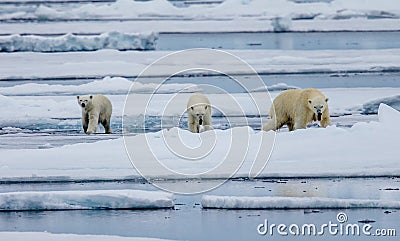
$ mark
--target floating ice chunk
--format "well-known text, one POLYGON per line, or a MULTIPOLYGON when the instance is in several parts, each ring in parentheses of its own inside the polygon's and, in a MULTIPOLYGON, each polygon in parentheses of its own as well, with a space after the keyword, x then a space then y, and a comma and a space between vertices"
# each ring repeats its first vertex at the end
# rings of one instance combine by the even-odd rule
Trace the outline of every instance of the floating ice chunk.
POLYGON ((8 36, 0 36, 0 52, 14 52, 21 51, 44 52, 58 52, 81 51, 93 51, 103 49, 132 50, 154 50, 158 34, 152 33, 145 34, 112 32, 108 32, 97 35, 86 36, 71 34, 71 33, 60 36, 53 37, 53 36, 48 37, 31 35, 25 36, 19 34, 8 36))
MULTIPOLYGON (((0 95, 18 96, 33 95, 47 95, 68 94, 66 95, 76 94, 80 95, 97 93, 98 94, 104 94, 108 95, 113 94, 127 94, 132 85, 131 93, 152 93, 163 94, 180 92, 181 93, 191 93, 198 92, 201 90, 196 84, 182 84, 174 83, 161 85, 153 83, 146 83, 134 82, 122 77, 106 77, 102 79, 79 85, 54 85, 34 83, 23 84, 10 87, 0 87, 0 95)), ((4 96, 0 96, 4 103, 12 103, 12 99, 4 96)))
POLYGON ((263 86, 250 90, 250 92, 264 92, 268 90, 269 91, 282 91, 292 89, 299 89, 299 87, 287 85, 286 83, 278 83, 273 85, 267 86, 263 86))
POLYGON ((387 126, 394 127, 398 127, 398 126, 400 122, 400 112, 393 108, 383 103, 379 105, 378 114, 379 121, 386 125, 387 126))
POLYGON ((22 192, 0 193, 0 210, 7 211, 16 210, 14 211, 35 210, 71 210, 94 209, 143 209, 166 208, 173 208, 173 194, 156 191, 128 190, 86 190, 84 191, 61 191, 39 192, 22 192))
POLYGON ((274 32, 286 32, 290 31, 291 27, 291 18, 289 17, 276 17, 271 20, 271 24, 274 32))
POLYGON ((387 208, 400 208, 400 201, 379 200, 349 199, 326 198, 316 197, 251 197, 229 196, 214 196, 204 195, 202 198, 202 204, 203 208, 235 209, 283 209, 314 208, 387 208))
POLYGON ((378 113, 378 109, 382 103, 387 105, 399 111, 400 111, 400 95, 396 95, 396 96, 381 98, 372 101, 366 102, 368 103, 363 104, 361 113, 364 114, 376 114, 378 113))
POLYGON ((153 238, 137 237, 126 237, 106 235, 94 235, 62 234, 54 234, 46 232, 0 232, 0 239, 3 240, 24 241, 29 240, 33 241, 37 240, 44 241, 168 241, 164 239, 153 238))

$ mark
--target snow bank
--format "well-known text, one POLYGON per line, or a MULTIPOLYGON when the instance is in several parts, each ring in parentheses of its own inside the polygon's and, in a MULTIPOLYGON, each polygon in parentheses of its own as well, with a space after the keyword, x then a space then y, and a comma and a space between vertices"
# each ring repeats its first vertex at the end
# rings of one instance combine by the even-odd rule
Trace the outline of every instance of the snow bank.
POLYGON ((103 49, 130 50, 154 50, 157 38, 157 35, 153 33, 147 34, 134 34, 115 32, 110 32, 97 35, 83 36, 71 34, 67 34, 62 36, 53 37, 35 36, 31 35, 23 36, 17 34, 9 36, 0 36, 0 52, 16 52, 20 51, 43 52, 59 52, 82 51, 93 51, 103 49))
MULTIPOLYGON (((29 28, 29 34, 55 34, 66 33, 89 34, 96 34, 105 32, 116 31, 127 33, 136 33, 145 32, 150 30, 160 33, 202 33, 206 32, 210 33, 233 32, 255 32, 276 31, 272 24, 272 20, 265 19, 243 18, 236 19, 214 20, 203 20, 189 21, 185 19, 185 21, 177 19, 157 21, 140 21, 140 24, 132 24, 132 21, 113 21, 106 23, 95 21, 88 21, 83 24, 78 21, 72 21, 52 22, 50 25, 46 22, 25 22, 21 23, 17 22, 2 22, 0 30, 0 34, 6 35, 15 34, 26 34, 29 28)), ((295 20, 290 20, 290 28, 284 31, 305 32, 346 31, 400 31, 400 19, 377 19, 353 18, 351 19, 341 19, 337 20, 333 19, 295 20)), ((278 24, 282 28, 285 22, 283 18, 278 24)))
POLYGON ((20 192, 0 193, 0 211, 51 210, 73 210, 96 209, 142 209, 165 208, 171 208, 174 206, 173 201, 173 195, 163 192, 135 190, 86 190, 84 191, 57 191, 35 192, 20 192))
POLYGON ((383 103, 399 111, 400 111, 400 95, 395 95, 397 96, 386 97, 382 98, 367 102, 368 103, 363 104, 361 111, 362 114, 376 114, 378 113, 378 109, 381 103, 383 103))
POLYGON ((180 8, 174 6, 166 0, 156 0, 143 2, 139 1, 119 0, 114 3, 102 4, 88 4, 75 8, 65 9, 61 9, 55 6, 38 5, 26 12, 21 11, 11 12, 7 11, 0 15, 1 20, 25 18, 45 20, 58 19, 139 19, 143 18, 162 19, 170 19, 183 18, 196 20, 209 19, 260 18, 288 17, 292 19, 330 19, 367 18, 398 18, 400 15, 400 8, 396 0, 382 0, 378 2, 373 1, 353 0, 335 0, 329 3, 325 2, 297 3, 287 0, 256 0, 252 1, 232 0, 225 0, 220 4, 211 6, 206 4, 180 8))
POLYGON ((83 95, 97 93, 95 94, 115 95, 119 94, 122 95, 126 95, 133 83, 135 94, 140 93, 148 93, 167 94, 180 92, 183 93, 190 93, 199 92, 200 90, 195 84, 164 84, 159 86, 158 84, 150 83, 145 84, 136 81, 135 83, 125 78, 119 77, 105 77, 103 79, 80 85, 54 85, 33 83, 17 85, 12 87, 0 87, 0 95, 9 96, 23 96, 34 95, 38 96, 43 95, 83 95))
POLYGON ((151 238, 139 237, 126 237, 106 235, 89 235, 67 234, 54 234, 46 232, 0 232, 0 239, 3 240, 24 241, 28 240, 33 241, 167 241, 164 239, 151 238))
POLYGON ((287 85, 286 83, 279 83, 277 84, 266 86, 266 89, 265 86, 263 86, 249 91, 252 92, 257 92, 274 91, 282 91, 292 89, 299 89, 299 87, 287 85))
MULTIPOLYGON (((382 104, 378 112, 379 122, 357 123, 351 128, 341 128, 333 126, 326 128, 313 128, 291 132, 277 132, 274 148, 270 159, 266 167, 259 176, 264 177, 354 177, 377 176, 393 176, 400 175, 400 167, 398 141, 400 134, 400 128, 392 123, 399 123, 400 113, 388 106, 382 104)), ((140 176, 133 169, 131 163, 126 154, 126 150, 122 139, 116 139, 87 144, 78 144, 48 149, 32 150, 28 149, 18 150, 0 150, 0 172, 1 180, 6 181, 19 180, 17 181, 76 180, 127 179, 140 176)), ((232 136, 231 131, 245 133, 246 138, 236 138, 234 143, 240 147, 247 147, 247 154, 235 176, 240 177, 247 177, 255 162, 257 154, 262 158, 257 160, 257 165, 263 164, 269 155, 258 152, 267 150, 267 148, 259 148, 261 137, 268 138, 270 134, 266 132, 258 132, 243 127, 226 130, 216 130, 215 135, 217 142, 213 145, 212 154, 203 159, 196 161, 189 161, 176 155, 165 142, 166 138, 174 142, 181 139, 191 147, 196 147, 202 143, 206 144, 214 139, 211 132, 206 132, 201 135, 191 133, 185 130, 175 128, 154 133, 142 134, 127 137, 130 143, 134 143, 140 151, 135 152, 134 158, 142 162, 142 170, 153 173, 155 177, 172 177, 161 169, 155 169, 149 159, 149 153, 144 150, 150 146, 162 165, 181 173, 195 174, 200 173, 197 177, 201 178, 220 177, 227 177, 231 175, 231 167, 237 164, 232 161, 230 168, 207 173, 217 167, 227 155, 227 149, 230 145, 232 136)))
MULTIPOLYGON (((97 78, 107 76, 137 76, 147 67, 160 58, 172 53, 168 51, 131 51, 102 50, 93 52, 43 53, 0 53, 0 79, 26 79, 49 78, 53 79, 74 77, 97 78)), ((329 50, 307 51, 281 50, 231 50, 230 53, 242 59, 252 66, 260 74, 290 73, 294 74, 309 73, 331 73, 396 71, 400 70, 400 49, 384 49, 378 50, 329 50)), ((222 63, 218 62, 219 69, 223 69, 225 74, 254 74, 246 71, 234 61, 227 61, 222 63)), ((154 76, 162 76, 169 77, 178 68, 174 63, 160 64, 156 72, 148 74, 154 76)), ((215 69, 216 61, 210 61, 208 66, 201 62, 201 66, 209 70, 198 70, 195 74, 216 74, 210 70, 215 69)), ((195 58, 179 66, 183 70, 187 70, 197 63, 195 58)))
POLYGON ((306 209, 310 208, 311 209, 315 208, 320 209, 328 208, 330 209, 335 208, 339 209, 348 208, 387 208, 400 209, 400 201, 375 200, 353 199, 340 199, 332 198, 310 197, 254 197, 232 196, 218 196, 204 195, 202 198, 202 204, 203 208, 233 209, 306 209))

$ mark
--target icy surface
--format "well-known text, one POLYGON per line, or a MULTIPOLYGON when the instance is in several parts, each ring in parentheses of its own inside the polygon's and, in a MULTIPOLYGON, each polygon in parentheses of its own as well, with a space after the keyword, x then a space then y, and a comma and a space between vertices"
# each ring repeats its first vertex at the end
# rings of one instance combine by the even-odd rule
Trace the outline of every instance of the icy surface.
POLYGON ((68 34, 61 36, 54 37, 34 36, 24 36, 18 35, 4 36, 0 36, 0 52, 17 52, 21 51, 42 52, 59 52, 82 51, 93 51, 103 49, 130 50, 155 50, 155 43, 157 39, 157 35, 153 33, 147 34, 132 34, 116 32, 109 32, 91 36, 80 36, 72 34, 68 34))
POLYGON ((10 87, 6 87, 0 88, 0 94, 7 96, 30 96, 53 95, 77 95, 94 94, 123 95, 127 94, 132 86, 134 93, 143 93, 168 94, 175 93, 179 91, 182 93, 193 93, 201 90, 194 84, 165 84, 161 85, 150 83, 145 84, 138 82, 134 82, 122 77, 105 77, 105 78, 84 84, 78 85, 54 85, 34 83, 23 84, 10 87))
POLYGON ((32 241, 166 241, 166 239, 162 239, 141 237, 125 237, 106 235, 89 235, 67 234, 54 234, 46 232, 0 232, 0 239, 4 240, 23 241, 29 240, 32 241))
POLYGON ((278 84, 268 86, 267 85, 265 89, 265 86, 264 86, 250 90, 252 92, 257 92, 274 91, 282 91, 292 89, 299 89, 299 87, 287 85, 286 83, 278 83, 278 84))
MULTIPOLYGON (((282 132, 277 134, 274 149, 267 166, 260 175, 264 177, 321 177, 344 176, 381 176, 400 175, 400 169, 398 141, 400 130, 391 120, 396 122, 399 118, 400 113, 392 108, 382 104, 379 113, 379 122, 357 123, 351 128, 346 129, 333 126, 326 128, 313 128, 291 132, 282 132)), ((58 180, 113 179, 130 178, 139 176, 133 169, 125 151, 123 139, 116 139, 87 144, 78 144, 49 149, 31 150, 1 150, 0 173, 3 180, 58 180)), ((241 133, 246 133, 250 138, 234 139, 246 141, 243 145, 248 145, 248 152, 235 176, 242 177, 247 177, 259 151, 260 137, 269 138, 270 132, 256 132, 246 127, 241 127, 228 130, 216 130, 215 134, 218 141, 211 154, 197 162, 189 162, 179 157, 166 146, 165 139, 176 140, 180 139, 189 146, 196 147, 201 140, 206 143, 215 132, 204 132, 199 140, 199 135, 175 128, 155 133, 142 134, 128 137, 128 143, 135 143, 139 149, 142 144, 144 151, 149 143, 160 163, 177 171, 190 174, 201 173, 198 177, 226 177, 232 174, 225 170, 221 170, 211 175, 205 172, 220 164, 224 159, 232 136, 231 130, 241 133)), ((153 167, 147 160, 149 153, 143 151, 135 153, 135 158, 143 163, 142 169, 156 177, 171 177, 153 167)), ((267 155, 263 159, 257 161, 266 161, 267 155)))
POLYGON ((326 208, 332 209, 333 208, 341 209, 346 208, 391 208, 396 209, 400 208, 400 202, 398 201, 377 200, 359 199, 339 199, 333 198, 311 197, 255 197, 233 196, 218 196, 204 195, 202 198, 202 204, 203 208, 235 209, 308 209, 317 208, 321 209, 326 208))
POLYGON ((38 5, 26 12, 11 12, 5 11, 0 17, 2 20, 13 18, 26 18, 46 20, 49 19, 94 19, 98 18, 107 19, 131 19, 150 18, 163 19, 188 18, 196 20, 206 19, 259 18, 272 18, 278 16, 284 17, 288 16, 292 19, 337 19, 360 18, 398 18, 400 15, 400 9, 396 0, 382 0, 378 2, 373 1, 351 0, 335 0, 329 3, 322 2, 310 3, 296 3, 292 1, 284 0, 257 0, 253 1, 231 0, 225 0, 220 4, 212 6, 206 4, 181 8, 176 7, 166 0, 156 0, 143 2, 139 1, 119 0, 114 3, 108 4, 90 4, 62 11, 55 7, 51 7, 44 5, 38 5))
MULTIPOLYGON (((0 124, 5 127, 14 127, 21 128, 28 124, 43 125, 60 123, 64 124, 71 123, 75 125, 80 124, 81 111, 76 101, 75 95, 102 93, 109 97, 113 105, 113 118, 121 118, 123 114, 126 94, 132 82, 123 78, 105 78, 105 79, 77 86, 65 86, 41 84, 27 84, 0 88, 0 98, 2 105, 0 109, 3 114, 0 117, 0 124), (32 94, 44 96, 30 96, 32 94), (65 96, 59 94, 71 94, 65 96)), ((152 92, 157 85, 137 83, 135 87, 137 93, 133 93, 131 97, 136 104, 131 106, 125 110, 125 115, 136 117, 142 116, 145 114, 149 116, 179 117, 186 111, 186 105, 191 93, 169 94, 180 91, 187 92, 200 92, 199 86, 188 84, 166 84, 156 91, 163 94, 152 95, 151 103, 147 103, 146 99, 152 92), (168 113, 164 109, 167 102, 173 99, 175 105, 168 105, 168 113), (146 113, 143 112, 146 105, 146 113)), ((330 114, 358 113, 364 103, 386 96, 392 96, 399 93, 399 88, 330 88, 321 90, 329 99, 330 114)), ((259 113, 249 95, 242 93, 234 93, 232 94, 207 94, 212 104, 217 107, 223 107, 224 116, 244 115, 253 116, 259 113), (226 98, 235 98, 243 109, 244 112, 226 105, 226 98)), ((270 104, 264 92, 253 93, 256 100, 266 104, 259 107, 260 113, 267 116, 269 112, 270 104)), ((276 97, 280 92, 274 91, 270 93, 272 98, 276 97)), ((222 115, 213 108, 213 115, 222 115)), ((266 88, 262 86, 259 91, 266 88)))
MULTIPOLYGON (((63 34, 67 33, 90 34, 96 34, 104 32, 117 31, 126 33, 130 33, 146 32, 150 29, 155 32, 166 33, 188 33, 207 32, 211 33, 230 32, 245 32, 274 31, 272 24, 267 24, 271 20, 261 19, 253 19, 240 18, 236 19, 228 19, 227 21, 217 20, 202 20, 190 21, 172 20, 150 21, 140 21, 140 24, 134 24, 130 21, 116 21, 103 23, 94 21, 83 24, 79 21, 55 22, 51 24, 44 22, 22 23, 15 22, 9 23, 5 22, 0 24, 0 33, 8 35, 13 34, 26 34, 29 28, 29 34, 63 34)), ((302 32, 325 31, 400 31, 400 19, 379 19, 357 18, 351 19, 325 19, 301 20, 291 21, 291 26, 290 31, 302 32)))
POLYGON ((386 97, 373 100, 364 104, 363 105, 361 111, 362 114, 376 114, 378 113, 378 109, 381 103, 388 105, 397 110, 400 111, 400 95, 395 95, 397 96, 386 97))
MULTIPOLYGON (((172 53, 168 51, 141 52, 133 51, 122 52, 114 50, 101 50, 93 52, 46 53, 0 53, 0 79, 18 79, 22 78, 29 79, 43 78, 82 77, 127 76, 137 76, 147 67, 160 58, 172 53)), ((400 69, 400 49, 387 49, 377 50, 372 50, 329 50, 309 51, 277 50, 232 50, 228 52, 233 54, 247 62, 259 73, 316 73, 361 72, 395 71, 400 69)), ((228 61, 224 63, 218 63, 219 69, 226 74, 253 74, 238 70, 243 69, 235 63, 228 61)), ((178 67, 172 63, 159 66, 156 72, 151 75, 170 77, 178 67)), ((208 66, 200 61, 198 65, 208 69, 201 71, 196 69, 196 74, 214 74, 215 62, 210 61, 208 66)), ((197 63, 193 60, 179 67, 183 70, 188 69, 197 63)))
POLYGON ((96 209, 143 209, 166 208, 173 208, 173 196, 174 195, 162 192, 135 190, 87 190, 85 191, 62 191, 40 192, 22 192, 0 193, 0 210, 7 211, 20 210, 73 210, 96 209))
POLYGON ((287 0, 256 0, 252 1, 226 0, 218 4, 199 4, 183 8, 178 8, 166 0, 142 1, 119 0, 112 3, 93 4, 89 3, 67 8, 59 5, 35 4, 24 6, 3 8, 0 14, 0 19, 5 20, 0 26, 0 33, 7 34, 19 33, 24 34, 29 33, 33 34, 50 33, 56 34, 75 33, 88 33, 97 34, 112 31, 118 31, 128 33, 144 32, 150 30, 158 32, 226 32, 249 31, 274 31, 278 32, 287 31, 371 31, 390 30, 395 31, 400 29, 399 6, 395 0, 374 1, 352 0, 338 0, 326 2, 297 3, 287 0))

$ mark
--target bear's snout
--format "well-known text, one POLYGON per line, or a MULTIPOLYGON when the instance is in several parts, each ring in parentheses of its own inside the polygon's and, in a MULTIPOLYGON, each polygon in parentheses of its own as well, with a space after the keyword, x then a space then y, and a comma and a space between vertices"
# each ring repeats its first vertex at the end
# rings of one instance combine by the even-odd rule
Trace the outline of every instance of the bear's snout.
POLYGON ((84 109, 85 106, 85 103, 81 103, 81 105, 84 109))

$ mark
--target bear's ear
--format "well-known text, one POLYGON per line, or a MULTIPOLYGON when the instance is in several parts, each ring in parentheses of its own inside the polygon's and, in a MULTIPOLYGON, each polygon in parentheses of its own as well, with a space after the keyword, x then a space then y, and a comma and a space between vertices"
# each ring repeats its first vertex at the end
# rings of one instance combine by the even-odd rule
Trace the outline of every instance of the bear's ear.
POLYGON ((192 105, 191 109, 194 110, 194 107, 192 105))
POLYGON ((308 99, 308 101, 311 105, 312 102, 311 99, 308 99))
POLYGON ((325 101, 328 102, 329 98, 326 98, 325 101))
POLYGON ((90 95, 90 99, 94 98, 92 97, 94 96, 90 95))
POLYGON ((78 101, 80 97, 81 96, 77 96, 78 101))

